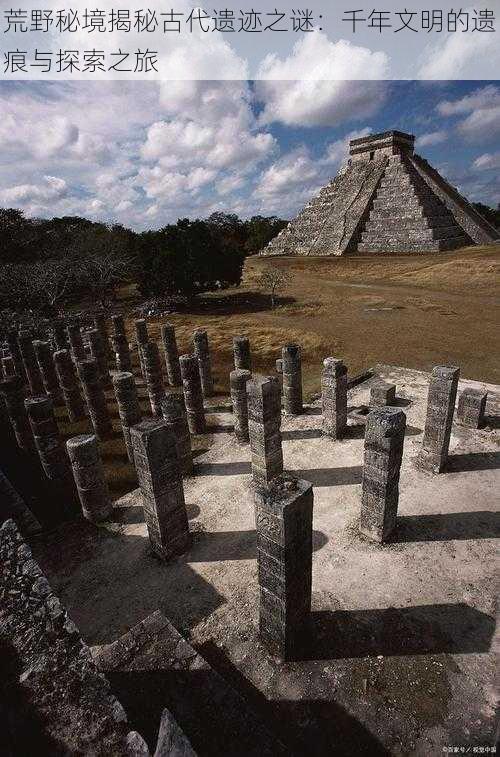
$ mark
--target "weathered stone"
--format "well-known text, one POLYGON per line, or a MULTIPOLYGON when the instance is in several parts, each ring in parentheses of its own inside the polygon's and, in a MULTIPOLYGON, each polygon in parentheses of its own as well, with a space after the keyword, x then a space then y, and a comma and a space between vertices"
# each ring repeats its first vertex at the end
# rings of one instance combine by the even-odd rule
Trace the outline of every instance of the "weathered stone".
POLYGON ((158 346, 155 342, 147 342, 142 344, 143 373, 150 401, 152 413, 155 417, 161 417, 162 413, 161 405, 165 392, 163 382, 162 370, 158 346))
POLYGON ((54 413, 53 402, 48 396, 26 398, 25 405, 35 444, 43 470, 47 478, 53 481, 67 481, 69 472, 68 460, 59 432, 54 413))
POLYGON ((5 377, 0 384, 0 392, 3 397, 8 417, 15 435, 18 446, 25 451, 32 451, 34 447, 34 442, 24 403, 24 384, 22 379, 19 375, 15 374, 14 375, 5 377))
POLYGON ((68 350, 59 350, 54 353, 53 358, 55 368, 70 422, 73 423, 85 417, 85 405, 81 393, 79 384, 77 379, 76 370, 68 350))
POLYGON ((368 416, 366 426, 362 490, 360 530, 364 535, 377 542, 386 542, 396 524, 399 494, 399 480, 406 424, 406 416, 404 412, 395 408, 373 408, 368 416))
POLYGON ((111 513, 113 508, 105 478, 104 467, 99 452, 98 442, 95 435, 80 435, 67 440, 66 446, 79 499, 81 504, 84 517, 93 522, 98 522, 107 519, 111 513))
POLYGON ((249 443, 248 413, 247 383, 252 377, 251 371, 243 369, 236 369, 230 373, 230 391, 233 410, 234 428, 235 436, 239 443, 249 443))
POLYGON ((487 392, 474 389, 468 388, 463 390, 459 397, 457 412, 457 420, 461 425, 476 429, 481 428, 484 424, 485 413, 487 398, 487 392))
POLYGON ((78 373, 82 386, 83 392, 88 408, 90 417, 94 431, 99 440, 104 440, 110 437, 113 432, 112 424, 107 405, 106 397, 104 391, 101 381, 97 361, 93 358, 77 362, 78 373))
POLYGON ((130 372, 121 372, 113 376, 113 384, 127 453, 130 464, 134 464, 133 450, 130 433, 131 427, 141 422, 142 417, 134 375, 130 372))
POLYGON ((312 485, 306 481, 290 478, 280 482, 270 489, 257 487, 254 493, 258 554, 258 573, 260 600, 259 605, 259 627, 261 640, 270 652, 285 660, 293 660, 300 656, 307 629, 311 606, 313 493, 312 485))
POLYGON ((321 380, 322 398, 322 429, 324 434, 334 439, 341 439, 345 434, 347 426, 347 368, 341 360, 330 357, 324 360, 321 380))
MULTIPOLYGON (((97 361, 100 380, 103 386, 106 387, 110 385, 111 381, 109 370, 108 356, 106 346, 103 340, 101 331, 96 328, 94 329, 90 329, 87 333, 90 349, 90 356, 97 361)), ((106 336, 106 342, 107 344, 107 334, 106 336)))
POLYGON ((146 320, 141 318, 134 321, 134 324, 140 369, 143 376, 144 376, 144 370, 142 352, 142 346, 149 341, 149 336, 148 331, 147 324, 146 320))
POLYGON ((281 416, 279 382, 278 377, 268 377, 256 376, 247 382, 248 417, 252 472, 254 485, 266 487, 272 484, 283 476, 283 460, 281 430, 281 416))
POLYGON ((396 400, 396 386, 385 382, 379 381, 372 386, 370 390, 370 406, 377 407, 389 406, 394 404, 396 400))
POLYGON ((207 398, 213 395, 213 381, 211 363, 208 339, 208 335, 206 331, 202 329, 198 329, 193 333, 194 353, 198 361, 203 397, 207 398))
POLYGON ((429 387, 427 406, 427 411, 422 448, 418 460, 418 465, 423 469, 438 473, 443 471, 447 462, 459 376, 459 367, 436 366, 432 372, 429 387))
POLYGON ((181 474, 174 438, 165 421, 142 421, 131 429, 131 436, 137 473, 142 496, 144 511, 151 547, 156 554, 167 560, 186 551, 189 546, 189 530, 181 474))
POLYGON ((106 323, 106 316, 102 313, 97 313, 93 318, 94 327, 98 332, 100 337, 102 348, 104 351, 107 361, 112 357, 112 352, 110 344, 109 339, 106 323))
POLYGON ((162 402, 162 412, 163 418, 174 438, 176 443, 179 462, 183 476, 188 476, 192 474, 193 468, 193 464, 190 433, 184 399, 182 395, 172 394, 164 395, 162 402))
POLYGON ((21 378, 24 383, 27 379, 26 374, 18 342, 18 332, 13 328, 8 330, 6 337, 6 339, 10 355, 15 365, 15 373, 21 378))
POLYGON ((54 364, 53 357, 53 353, 49 343, 35 339, 33 343, 35 354, 37 359, 44 388, 46 393, 57 406, 61 401, 61 390, 54 364))
POLYGON ((70 346, 68 340, 66 328, 66 324, 62 321, 57 321, 52 324, 52 335, 54 347, 54 351, 61 350, 63 349, 68 350, 70 346))
POLYGON ((287 344, 282 349, 283 401, 284 409, 287 414, 294 415, 303 413, 301 356, 300 347, 295 344, 287 344))
POLYGON ((13 358, 9 355, 4 357, 1 359, 3 375, 3 378, 7 378, 7 377, 16 375, 16 366, 13 358))
POLYGON ((490 244, 499 238, 499 232, 424 160, 414 153, 414 136, 396 130, 351 140, 349 163, 269 244, 261 253, 265 255, 339 255, 345 252, 415 252, 452 249, 471 243, 490 244))
POLYGON ((37 360, 34 351, 32 337, 28 331, 20 331, 18 335, 18 344, 29 386, 30 392, 32 396, 41 396, 44 392, 44 387, 37 360))
POLYGON ((250 343, 248 337, 242 336, 237 336, 233 338, 233 348, 234 364, 235 370, 239 369, 251 371, 251 360, 250 343))
POLYGON ((171 387, 175 387, 180 386, 182 382, 180 368, 179 357, 174 325, 167 323, 162 325, 161 330, 161 337, 164 349, 166 369, 168 382, 171 387))
POLYGON ((189 429, 191 434, 203 434, 206 430, 206 422, 204 409, 203 398, 198 362, 196 356, 192 355, 182 355, 180 358, 180 365, 184 397, 189 429))
POLYGON ((158 738, 154 757, 197 757, 188 739, 168 709, 164 709, 161 716, 158 738))
POLYGON ((71 350, 71 356, 76 365, 76 363, 86 359, 86 355, 80 325, 77 323, 73 323, 68 325, 66 329, 71 350))

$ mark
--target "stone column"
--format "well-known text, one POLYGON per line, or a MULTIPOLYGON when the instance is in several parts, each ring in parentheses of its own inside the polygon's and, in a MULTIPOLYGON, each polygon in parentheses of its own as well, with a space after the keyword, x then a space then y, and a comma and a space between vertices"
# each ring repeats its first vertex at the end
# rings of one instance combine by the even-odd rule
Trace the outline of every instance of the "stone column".
POLYGON ((71 355, 74 362, 76 363, 86 359, 86 355, 81 330, 79 324, 75 323, 67 326, 67 333, 71 350, 71 355))
POLYGON ((419 467, 440 474, 444 469, 447 461, 459 376, 459 367, 438 366, 433 369, 429 385, 426 420, 422 448, 418 460, 419 467))
POLYGON ((164 348, 167 376, 169 385, 173 387, 180 386, 182 382, 180 368, 178 350, 174 326, 166 322, 161 328, 161 336, 164 348))
POLYGON ((46 396, 26 398, 25 404, 35 444, 44 473, 49 480, 56 481, 68 481, 69 468, 67 455, 62 443, 54 413, 52 400, 46 396))
POLYGON ((18 342, 19 348, 22 358, 25 373, 27 377, 31 396, 39 396, 44 394, 44 388, 40 371, 33 347, 32 337, 28 331, 20 331, 18 335, 18 342))
POLYGON ((144 376, 149 397, 152 413, 156 417, 162 417, 162 412, 161 403, 165 393, 159 352, 157 342, 147 342, 142 345, 142 354, 143 360, 144 376))
POLYGON ((143 359, 142 352, 142 348, 149 340, 147 325, 146 319, 138 319, 134 321, 139 361, 141 373, 144 375, 143 359))
POLYGON ((67 410, 69 419, 71 423, 77 422, 85 417, 85 406, 76 374, 76 370, 68 350, 59 350, 54 353, 53 358, 56 372, 63 397, 67 410))
POLYGON ((16 372, 24 382, 26 379, 26 375, 21 354, 18 343, 18 332, 14 329, 9 329, 6 339, 10 354, 14 362, 16 372))
POLYGON ((124 318, 120 315, 114 315, 111 317, 113 330, 111 337, 111 342, 115 357, 115 361, 116 367, 119 372, 132 372, 132 363, 129 346, 126 334, 124 318))
POLYGON ((2 366, 4 378, 16 375, 16 367, 12 356, 6 356, 2 358, 2 366))
POLYGON ((341 439, 345 434, 347 426, 347 368, 341 360, 329 357, 324 360, 321 380, 322 398, 322 429, 324 434, 334 439, 341 439))
POLYGON ((94 328, 98 331, 104 352, 107 360, 111 359, 111 350, 108 333, 106 325, 106 317, 103 313, 94 315, 93 320, 94 328))
POLYGON ((186 551, 189 546, 189 531, 182 480, 175 441, 172 434, 164 421, 144 421, 131 428, 131 434, 135 463, 142 496, 144 511, 151 547, 156 554, 167 560, 186 551))
POLYGON ((193 470, 193 464, 190 434, 184 400, 182 395, 169 394, 164 396, 162 403, 162 410, 163 418, 169 429, 171 431, 176 442, 179 462, 183 476, 188 476, 192 474, 193 470))
POLYGON ((52 327, 53 342, 55 346, 55 350, 69 350, 69 345, 67 335, 66 327, 64 322, 55 322, 52 327))
POLYGON ((250 343, 248 338, 243 336, 237 336, 233 338, 233 348, 234 364, 235 370, 239 369, 251 371, 251 362, 250 343))
POLYGON ((283 394, 285 412, 291 415, 297 415, 303 413, 302 386, 301 354, 299 345, 289 344, 283 347, 282 352, 283 394))
POLYGON ((363 534, 373 540, 381 543, 387 541, 396 524, 399 493, 400 468, 402 460, 406 419, 405 413, 397 408, 386 407, 382 408, 374 408, 367 417, 364 451, 360 529, 363 534))
POLYGON ((252 377, 250 370, 236 369, 230 373, 230 391, 233 409, 234 430, 237 441, 241 444, 249 443, 248 403, 247 396, 247 383, 252 377))
POLYGON ((203 397, 207 398, 213 395, 213 381, 207 331, 198 328, 193 334, 194 352, 198 362, 203 397))
POLYGON ((481 428, 484 424, 487 398, 487 391, 468 388, 463 390, 459 398, 457 414, 457 421, 462 425, 470 428, 477 429, 481 428))
POLYGON ((396 400, 396 386, 382 381, 379 381, 372 386, 370 392, 370 406, 375 407, 390 406, 394 404, 396 400))
POLYGON ((194 355, 182 355, 180 358, 180 365, 183 389, 189 429, 191 434, 202 434, 206 432, 206 422, 203 401, 203 396, 199 371, 198 360, 194 355))
POLYGON ((112 423, 110 418, 105 395, 100 379, 97 361, 93 358, 81 361, 77 365, 78 373, 82 386, 83 392, 89 411, 90 417, 94 431, 99 440, 104 440, 112 436, 113 430, 112 423))
POLYGON ((100 332, 96 329, 92 329, 87 332, 89 341, 91 357, 96 360, 98 366, 99 374, 103 387, 108 387, 111 383, 111 378, 109 372, 108 358, 105 345, 103 342, 100 332))
POLYGON ((78 435, 68 440, 66 446, 79 499, 81 504, 84 517, 90 521, 95 522, 106 520, 112 512, 113 506, 110 498, 103 465, 100 457, 97 439, 95 435, 78 435))
POLYGON ((281 423, 280 396, 278 377, 269 377, 257 376, 247 382, 249 433, 252 461, 252 477, 255 485, 264 487, 269 486, 277 480, 281 480, 283 473, 283 464, 282 443, 280 427, 281 423))
POLYGON ((309 482, 292 478, 282 481, 270 489, 257 487, 254 496, 258 551, 258 575, 260 599, 259 606, 259 627, 261 640, 270 652, 286 661, 300 657, 307 630, 311 607, 312 555, 313 488, 309 482))
POLYGON ((142 416, 134 376, 131 372, 121 372, 113 376, 113 382, 124 439, 128 458, 130 463, 134 465, 134 461, 130 430, 132 426, 136 425, 141 422, 142 416))
POLYGON ((32 451, 34 447, 33 438, 24 403, 24 383, 22 379, 19 375, 15 374, 4 378, 0 385, 0 392, 3 396, 8 417, 15 435, 18 446, 25 451, 32 451))
POLYGON ((53 360, 53 354, 49 342, 38 340, 34 340, 33 345, 45 391, 46 394, 51 398, 55 405, 61 404, 61 391, 53 360))

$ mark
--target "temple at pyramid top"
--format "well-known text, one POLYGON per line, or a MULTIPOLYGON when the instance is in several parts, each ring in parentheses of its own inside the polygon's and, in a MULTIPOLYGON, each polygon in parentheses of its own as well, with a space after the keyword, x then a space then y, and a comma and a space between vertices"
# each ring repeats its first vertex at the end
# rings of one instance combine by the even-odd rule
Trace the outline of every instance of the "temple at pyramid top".
POLYGON ((402 132, 393 130, 350 140, 348 163, 260 254, 267 255, 340 255, 344 253, 412 253, 447 250, 474 244, 489 244, 498 240, 499 232, 453 187, 424 159, 414 152, 415 136, 402 132))

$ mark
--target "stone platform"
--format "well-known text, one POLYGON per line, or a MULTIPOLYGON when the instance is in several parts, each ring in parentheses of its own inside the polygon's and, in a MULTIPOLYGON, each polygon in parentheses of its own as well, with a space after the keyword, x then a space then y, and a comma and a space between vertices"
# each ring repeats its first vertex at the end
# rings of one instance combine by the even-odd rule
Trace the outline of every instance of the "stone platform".
MULTIPOLYGON (((256 542, 248 447, 238 445, 232 434, 232 412, 227 400, 212 400, 203 452, 195 459, 195 475, 185 480, 184 489, 193 540, 189 552, 168 565, 151 554, 138 490, 120 499, 111 520, 97 527, 82 520, 64 524, 51 533, 37 537, 33 553, 95 654, 158 610, 163 613, 247 701, 291 754, 441 754, 444 746, 490 746, 493 742, 493 657, 494 611, 493 562, 498 525, 495 512, 500 484, 500 387, 464 380, 458 386, 488 390, 487 415, 495 416, 484 429, 476 431, 454 424, 448 472, 435 476, 414 467, 424 429, 428 373, 377 365, 374 377, 349 391, 349 434, 342 442, 322 437, 319 402, 306 408, 303 415, 282 420, 285 468, 314 485, 313 607, 310 642, 301 661, 281 665, 266 653, 257 638, 257 607, 256 542), (398 525, 389 544, 377 546, 361 538, 358 531, 363 453, 364 418, 368 410, 371 384, 382 380, 397 386, 397 403, 408 416, 402 468, 398 525)), ((135 705, 147 707, 147 684, 135 705)), ((112 692, 122 699, 118 676, 112 692)), ((155 700, 154 675, 149 696, 155 700)), ((189 728, 179 719, 189 739, 189 728)))

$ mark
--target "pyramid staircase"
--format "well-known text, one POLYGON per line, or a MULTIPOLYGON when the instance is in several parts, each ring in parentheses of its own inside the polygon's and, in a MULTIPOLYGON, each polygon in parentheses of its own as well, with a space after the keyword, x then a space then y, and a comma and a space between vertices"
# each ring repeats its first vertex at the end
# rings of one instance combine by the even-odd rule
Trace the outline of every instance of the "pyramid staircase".
POLYGON ((272 240, 265 251, 265 255, 328 255, 335 251, 339 254, 349 247, 358 228, 363 212, 383 173, 387 160, 383 158, 369 163, 353 163, 340 173, 311 200, 293 221, 272 240))
POLYGON ((442 201, 431 189, 404 155, 395 155, 390 157, 382 179, 378 187, 357 248, 358 252, 415 252, 449 250, 471 244, 471 240, 442 201))

